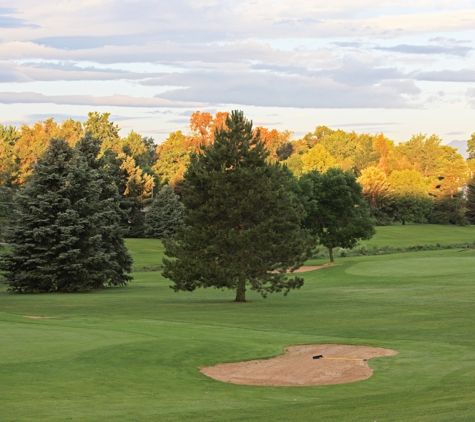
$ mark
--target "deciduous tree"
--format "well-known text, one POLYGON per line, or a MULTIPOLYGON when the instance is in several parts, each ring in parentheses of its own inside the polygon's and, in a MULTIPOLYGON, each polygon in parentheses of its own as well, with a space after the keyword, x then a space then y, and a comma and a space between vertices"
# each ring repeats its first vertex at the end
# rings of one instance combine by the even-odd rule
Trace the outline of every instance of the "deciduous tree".
POLYGON ((321 173, 326 171, 332 167, 337 167, 337 160, 327 151, 323 145, 318 144, 313 147, 305 154, 302 155, 301 158, 303 165, 302 171, 305 173, 315 170, 321 173))
POLYGON ((299 181, 303 192, 307 214, 303 225, 318 237, 318 242, 328 248, 329 252, 330 262, 334 262, 333 251, 334 247, 353 248, 359 240, 370 239, 375 233, 374 227, 375 221, 371 218, 367 204, 363 196, 362 189, 352 172, 340 169, 332 168, 323 174, 316 171, 312 171, 303 175, 299 181))
POLYGON ((356 180, 362 187, 362 191, 365 198, 368 203, 371 216, 376 220, 378 225, 389 225, 393 216, 393 206, 392 192, 386 174, 377 168, 372 166, 367 168, 362 171, 360 177, 356 180))
POLYGON ((415 222, 424 223, 432 212, 433 200, 429 195, 429 179, 424 179, 418 171, 414 170, 404 170, 402 171, 393 171, 388 180, 390 186, 392 190, 392 196, 396 210, 396 217, 403 225, 407 222, 415 222))

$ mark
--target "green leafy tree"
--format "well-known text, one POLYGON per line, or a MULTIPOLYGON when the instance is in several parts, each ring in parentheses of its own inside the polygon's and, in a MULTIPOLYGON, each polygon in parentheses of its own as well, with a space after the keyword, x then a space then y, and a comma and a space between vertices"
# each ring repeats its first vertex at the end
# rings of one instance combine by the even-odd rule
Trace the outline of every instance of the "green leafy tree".
POLYGON ((17 169, 17 164, 15 159, 14 148, 17 141, 20 137, 19 131, 14 126, 4 126, 0 124, 0 186, 11 186, 17 169))
POLYGON ((122 140, 122 151, 126 154, 134 159, 136 164, 146 171, 151 171, 151 166, 153 165, 153 161, 155 157, 156 146, 153 138, 147 137, 143 137, 137 133, 132 130, 127 137, 122 140))
POLYGON ((323 173, 327 170, 332 167, 337 167, 337 162, 335 158, 327 151, 323 145, 318 144, 313 147, 305 154, 304 153, 301 157, 303 164, 303 174, 313 170, 316 170, 323 173))
POLYGON ((98 139, 102 142, 101 147, 101 152, 103 153, 108 150, 118 153, 122 152, 122 143, 119 134, 120 128, 114 123, 109 121, 110 113, 102 113, 96 112, 88 112, 88 119, 84 124, 84 131, 93 137, 98 139))
POLYGON ((145 221, 145 236, 153 238, 160 238, 167 237, 174 234, 177 227, 181 226, 183 222, 184 205, 180 201, 179 196, 175 194, 171 185, 165 185, 160 191, 154 200, 150 208, 146 214, 145 221))
POLYGON ((362 170, 361 174, 357 181, 362 187, 363 194, 369 206, 370 213, 373 218, 375 218, 377 225, 389 225, 393 218, 394 211, 392 193, 386 174, 376 167, 372 166, 362 170))
POLYGON ((404 226, 406 222, 413 222, 422 223, 426 222, 432 211, 434 201, 428 192, 428 179, 424 179, 418 171, 414 170, 405 170, 401 171, 393 171, 388 180, 390 186, 392 190, 392 197, 396 211, 396 217, 404 226))
POLYGON ((292 155, 286 160, 282 163, 294 174, 295 177, 299 178, 302 174, 304 165, 302 159, 302 155, 300 154, 296 154, 292 155))
POLYGON ((440 145, 442 141, 438 136, 434 135, 428 136, 423 134, 419 134, 411 137, 409 141, 398 144, 395 148, 395 154, 401 162, 406 162, 408 167, 418 171, 425 177, 438 177, 443 175, 446 164, 445 156, 446 152, 442 146, 440 145))
POLYGON ((467 152, 469 153, 469 157, 472 159, 475 158, 475 132, 473 133, 472 133, 471 137, 467 142, 467 152))
MULTIPOLYGON (((131 259, 128 253, 121 253, 117 246, 123 241, 116 229, 118 222, 118 205, 113 187, 103 180, 100 171, 90 164, 92 159, 78 149, 74 150, 65 140, 52 139, 50 145, 35 167, 30 182, 17 195, 17 217, 13 226, 7 234, 7 241, 10 245, 11 252, 0 256, 0 269, 6 272, 4 276, 11 292, 19 292, 86 291, 106 285, 125 285, 130 278, 125 272, 130 270, 131 259)), ((99 150, 89 143, 89 146, 96 154, 99 150)))
POLYGON ((458 192, 457 194, 451 195, 446 195, 437 199, 434 203, 432 213, 429 218, 429 222, 433 224, 451 224, 463 226, 470 223, 466 216, 467 209, 466 204, 466 199, 463 194, 463 192, 458 192))
POLYGON ((175 238, 165 241, 166 255, 174 260, 164 259, 165 267, 163 275, 173 281, 175 291, 192 291, 200 287, 211 287, 236 290, 236 302, 245 302, 247 285, 265 297, 268 293, 284 291, 285 295, 292 289, 302 287, 303 278, 288 276, 287 270, 294 270, 303 264, 311 245, 307 233, 299 228, 304 212, 296 194, 298 186, 290 172, 279 164, 267 162, 268 153, 260 139, 259 131, 252 131, 252 123, 245 119, 242 112, 235 112, 227 117, 226 126, 215 131, 214 143, 209 146, 203 146, 200 153, 193 153, 181 187, 185 206, 184 227, 177 230, 175 238))
POLYGON ((188 139, 181 131, 176 131, 178 132, 171 133, 167 139, 156 148, 157 161, 153 167, 153 169, 160 183, 164 184, 167 183, 174 185, 183 178, 183 175, 189 163, 189 159, 191 150, 188 139))
POLYGON ((334 262, 333 251, 334 247, 353 248, 358 241, 370 239, 375 233, 374 227, 375 221, 371 218, 368 207, 362 192, 362 188, 357 182, 354 173, 331 167, 327 172, 322 174, 317 171, 312 171, 303 175, 299 181, 302 189, 307 215, 304 221, 304 227, 310 230, 312 234, 317 235, 319 243, 327 247, 329 252, 330 262, 334 262))

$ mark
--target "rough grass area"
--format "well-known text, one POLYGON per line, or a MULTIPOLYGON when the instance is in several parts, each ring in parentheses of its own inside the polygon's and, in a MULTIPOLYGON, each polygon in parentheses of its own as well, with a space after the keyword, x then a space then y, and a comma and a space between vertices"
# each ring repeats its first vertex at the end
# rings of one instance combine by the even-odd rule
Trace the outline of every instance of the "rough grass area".
MULTIPOLYGON (((0 421, 270 421, 467 421, 472 419, 475 408, 475 341, 473 330, 475 293, 474 282, 475 253, 471 250, 445 250, 340 259, 335 266, 303 274, 305 287, 286 296, 271 295, 267 300, 250 293, 250 303, 232 303, 233 293, 205 289, 192 293, 174 293, 159 272, 138 272, 130 287, 106 289, 87 294, 12 295, 0 290, 0 421), (222 383, 198 373, 199 366, 277 356, 286 345, 336 343, 392 348, 400 353, 396 356, 370 360, 370 365, 375 371, 370 379, 356 383, 314 387, 255 387, 222 383), (23 316, 55 316, 51 319, 30 319, 23 316)), ((139 266, 160 265, 160 241, 128 239, 127 243, 139 266)))

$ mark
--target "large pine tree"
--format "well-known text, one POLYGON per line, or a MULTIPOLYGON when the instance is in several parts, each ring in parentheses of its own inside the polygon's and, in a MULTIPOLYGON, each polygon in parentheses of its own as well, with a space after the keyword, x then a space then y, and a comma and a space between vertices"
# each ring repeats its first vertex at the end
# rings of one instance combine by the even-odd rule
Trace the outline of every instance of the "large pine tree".
POLYGON ((234 112, 226 119, 226 128, 216 130, 214 144, 202 148, 201 153, 193 154, 182 184, 183 200, 185 207, 184 227, 178 230, 175 239, 165 241, 166 255, 177 259, 172 260, 164 259, 165 267, 163 275, 174 282, 173 290, 192 291, 200 287, 226 288, 236 290, 236 302, 245 302, 247 286, 259 292, 265 297, 267 293, 284 291, 286 295, 290 289, 299 288, 304 283, 302 278, 286 274, 287 269, 296 269, 302 264, 310 248, 310 243, 306 232, 301 230, 300 223, 304 212, 295 193, 297 188, 295 180, 289 171, 278 164, 272 164, 267 161, 268 154, 257 132, 253 131, 251 122, 245 119, 242 112, 234 112))
POLYGON ((98 147, 88 138, 81 140, 76 149, 72 149, 66 141, 53 139, 46 153, 39 159, 30 182, 17 196, 17 217, 6 237, 12 251, 0 257, 0 269, 4 270, 9 290, 15 292, 86 291, 106 285, 124 285, 131 278, 124 273, 130 271, 131 259, 124 246, 118 227, 118 198, 117 189, 102 178, 101 170, 94 165, 93 155, 98 153, 98 147))

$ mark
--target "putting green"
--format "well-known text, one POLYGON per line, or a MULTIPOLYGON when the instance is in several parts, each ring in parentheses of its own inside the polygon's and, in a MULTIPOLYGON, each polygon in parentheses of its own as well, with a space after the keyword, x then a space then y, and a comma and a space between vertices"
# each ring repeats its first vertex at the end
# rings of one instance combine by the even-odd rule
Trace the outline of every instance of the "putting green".
POLYGON ((396 277, 405 277, 409 276, 414 277, 452 275, 468 273, 472 272, 475 264, 475 256, 468 257, 438 258, 419 258, 397 259, 381 261, 377 261, 361 262, 346 269, 346 273, 354 275, 396 277))

